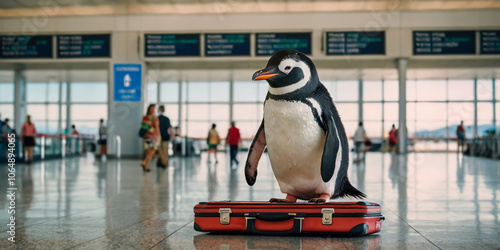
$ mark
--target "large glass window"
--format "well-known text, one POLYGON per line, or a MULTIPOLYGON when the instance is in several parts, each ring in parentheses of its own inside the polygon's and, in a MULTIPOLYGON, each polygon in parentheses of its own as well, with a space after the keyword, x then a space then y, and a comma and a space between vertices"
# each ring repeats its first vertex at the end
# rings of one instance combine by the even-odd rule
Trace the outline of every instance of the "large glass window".
POLYGON ((160 89, 161 103, 178 103, 179 99, 179 83, 177 82, 164 82, 160 83, 160 89))
POLYGON ((232 116, 237 125, 240 129, 240 132, 243 138, 250 139, 254 136, 260 125, 263 118, 263 103, 267 94, 268 88, 268 84, 264 81, 255 82, 245 81, 238 82, 234 82, 233 97, 233 112, 232 116))
POLYGON ((0 83, 0 118, 3 122, 7 117, 10 121, 9 123, 12 128, 14 124, 14 104, 13 106, 14 100, 14 84, 12 83, 0 83))
POLYGON ((382 85, 382 81, 363 81, 363 101, 381 101, 383 96, 382 89, 383 91, 382 85))
POLYGON ((477 112, 478 136, 483 136, 490 132, 494 129, 493 122, 493 104, 490 102, 479 102, 477 108, 477 112))
POLYGON ((216 124, 221 137, 225 137, 225 136, 229 127, 230 112, 229 95, 230 82, 188 82, 183 84, 184 88, 187 92, 187 99, 183 101, 183 110, 186 124, 183 126, 188 136, 198 138, 205 138, 212 123, 216 124))
POLYGON ((158 103, 158 83, 154 82, 150 82, 152 83, 148 83, 147 94, 147 99, 146 103, 158 103))
POLYGON ((399 82, 395 80, 385 80, 384 83, 384 100, 387 101, 398 101, 399 99, 399 82))
POLYGON ((416 83, 416 100, 421 101, 440 101, 447 100, 447 85, 446 80, 417 80, 416 83))
MULTIPOLYGON (((452 101, 472 101, 474 98, 474 81, 472 80, 449 80, 448 83, 448 99, 452 101)), ((442 99, 446 101, 446 98, 442 99)), ((490 99, 491 101, 491 96, 490 99)))
POLYGON ((382 103, 364 103, 363 106, 363 117, 364 127, 368 137, 377 137, 377 138, 381 137, 382 129, 382 124, 381 120, 383 116, 382 113, 382 103))
POLYGON ((106 103, 108 99, 108 87, 106 82, 91 82, 87 83, 83 82, 75 82, 71 84, 71 102, 76 103, 106 103))
POLYGON ((479 100, 490 101, 494 98, 493 93, 493 83, 492 79, 478 79, 477 82, 477 99, 479 100))
POLYGON ((351 80, 347 81, 327 81, 323 82, 323 83, 328 90, 331 96, 334 101, 355 101, 359 100, 359 81, 351 80))
MULTIPOLYGON (((26 85, 26 97, 27 103, 26 114, 31 116, 32 121, 35 125, 37 129, 37 133, 51 134, 55 134, 59 133, 60 125, 63 119, 62 115, 59 111, 59 101, 61 93, 60 88, 62 84, 58 82, 28 82, 26 85)), ((21 117, 21 122, 25 123, 25 117, 21 117)))
POLYGON ((108 86, 107 82, 77 82, 71 83, 70 90, 71 101, 70 105, 71 109, 70 111, 71 115, 71 124, 75 125, 77 131, 81 134, 92 134, 94 135, 98 133, 99 122, 100 118, 106 120, 108 116, 108 107, 107 103, 108 97, 108 86))

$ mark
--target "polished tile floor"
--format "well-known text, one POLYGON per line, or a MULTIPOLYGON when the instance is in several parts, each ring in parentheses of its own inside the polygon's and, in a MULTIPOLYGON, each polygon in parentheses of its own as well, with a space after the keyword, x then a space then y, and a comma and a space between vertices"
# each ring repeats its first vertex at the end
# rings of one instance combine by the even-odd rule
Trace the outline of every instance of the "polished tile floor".
MULTIPOLYGON (((381 204, 386 218, 380 233, 364 237, 285 237, 230 235, 215 235, 197 232, 193 228, 193 206, 200 201, 219 200, 267 200, 272 197, 283 198, 275 181, 266 155, 262 158, 257 183, 252 187, 247 186, 243 173, 243 164, 230 168, 226 154, 220 153, 218 164, 207 162, 207 156, 187 158, 172 158, 170 167, 166 169, 153 168, 151 173, 143 173, 139 166, 139 160, 110 160, 96 163, 91 156, 17 166, 16 229, 16 244, 8 242, 8 199, 6 195, 0 195, 1 249, 70 249, 108 249, 117 248, 140 249, 373 249, 381 248, 394 249, 500 249, 499 201, 500 197, 500 162, 482 158, 463 157, 453 153, 414 153, 407 155, 393 155, 386 153, 368 153, 365 163, 351 165, 349 172, 352 183, 368 195, 367 200, 381 204)), ((8 190, 7 166, 2 163, 0 179, 0 190, 8 190)), ((239 154, 240 161, 244 161, 246 153, 239 154)))

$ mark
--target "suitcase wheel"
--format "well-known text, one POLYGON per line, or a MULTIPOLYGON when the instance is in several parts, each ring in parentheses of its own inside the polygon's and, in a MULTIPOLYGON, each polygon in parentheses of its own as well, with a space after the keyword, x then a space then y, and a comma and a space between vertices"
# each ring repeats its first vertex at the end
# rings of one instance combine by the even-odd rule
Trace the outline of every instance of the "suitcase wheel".
POLYGON ((194 230, 201 232, 203 232, 202 228, 198 225, 196 224, 198 223, 194 223, 194 230))
POLYGON ((349 234, 352 235, 366 235, 368 233, 369 227, 367 223, 363 223, 355 226, 349 230, 349 234))

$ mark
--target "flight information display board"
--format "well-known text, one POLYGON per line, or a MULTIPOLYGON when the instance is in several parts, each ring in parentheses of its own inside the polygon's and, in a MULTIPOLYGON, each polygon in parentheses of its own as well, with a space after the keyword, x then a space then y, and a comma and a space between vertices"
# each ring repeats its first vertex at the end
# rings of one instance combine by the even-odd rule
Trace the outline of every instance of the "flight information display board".
POLYGON ((98 57, 110 57, 110 34, 98 34, 94 35, 57 35, 57 58, 75 58, 98 57))
POLYGON ((145 34, 145 57, 165 57, 188 56, 200 56, 200 34, 145 34))
POLYGON ((267 56, 272 55, 276 52, 282 49, 293 49, 309 55, 311 54, 311 33, 307 32, 308 33, 256 33, 256 56, 267 56))
POLYGON ((483 54, 500 54, 500 30, 490 30, 486 31, 480 31, 480 53, 483 54))
POLYGON ((330 55, 385 55, 385 31, 380 31, 378 32, 326 32, 326 54, 330 55))
POLYGON ((413 31, 413 55, 432 55, 455 54, 475 54, 476 48, 476 31, 413 31))
POLYGON ((0 36, 0 58, 7 59, 34 58, 53 58, 52 40, 52 36, 48 35, 41 35, 39 36, 0 36))
POLYGON ((250 34, 246 33, 247 34, 205 34, 205 56, 250 56, 250 34))

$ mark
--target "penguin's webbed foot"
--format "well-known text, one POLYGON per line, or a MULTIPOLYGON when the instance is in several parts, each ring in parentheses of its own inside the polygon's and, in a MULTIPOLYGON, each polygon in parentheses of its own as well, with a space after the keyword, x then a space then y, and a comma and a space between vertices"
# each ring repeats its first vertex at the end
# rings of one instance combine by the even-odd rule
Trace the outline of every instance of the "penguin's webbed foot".
POLYGON ((297 199, 297 197, 296 196, 288 195, 288 193, 285 199, 272 198, 268 201, 270 202, 283 203, 295 203, 297 199))
POLYGON ((308 201, 310 202, 319 203, 324 203, 328 201, 329 201, 331 196, 327 194, 321 194, 323 195, 319 195, 321 196, 317 198, 312 198, 308 201))
POLYGON ((314 203, 324 203, 327 201, 324 199, 317 198, 313 198, 309 200, 309 202, 314 203))

